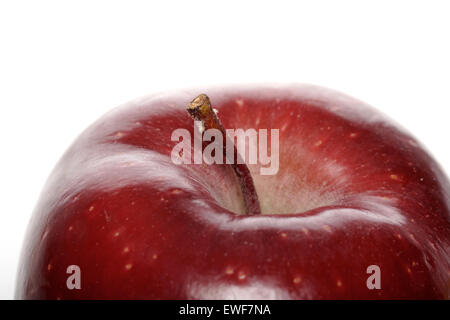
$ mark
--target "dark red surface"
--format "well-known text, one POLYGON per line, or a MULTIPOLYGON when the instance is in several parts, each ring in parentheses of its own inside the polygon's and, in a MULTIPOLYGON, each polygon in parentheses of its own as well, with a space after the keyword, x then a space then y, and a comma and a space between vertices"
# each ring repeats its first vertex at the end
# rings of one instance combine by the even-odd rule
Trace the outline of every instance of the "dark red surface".
POLYGON ((240 211, 243 204, 230 168, 219 165, 173 165, 169 155, 175 143, 170 140, 173 129, 186 128, 193 132, 193 122, 185 110, 186 105, 201 92, 193 90, 137 100, 110 112, 86 130, 63 156, 48 181, 33 215, 22 254, 17 281, 16 297, 30 299, 155 299, 278 298, 307 299, 448 298, 450 273, 450 187, 448 179, 436 163, 416 140, 364 103, 331 90, 308 86, 277 87, 202 89, 210 98, 225 128, 280 128, 280 169, 276 176, 258 176, 258 165, 250 166, 264 214, 259 216, 237 215, 225 208, 240 211), (68 290, 66 268, 74 264, 81 267, 81 290, 68 290), (381 290, 368 290, 366 268, 374 264, 381 267, 381 290))

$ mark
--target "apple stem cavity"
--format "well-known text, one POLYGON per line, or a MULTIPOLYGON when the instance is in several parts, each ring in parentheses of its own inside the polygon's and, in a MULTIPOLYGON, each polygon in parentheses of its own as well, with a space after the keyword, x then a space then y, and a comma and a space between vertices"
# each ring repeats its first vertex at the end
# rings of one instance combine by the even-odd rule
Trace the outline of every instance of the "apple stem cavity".
POLYGON ((205 94, 200 94, 188 105, 187 110, 191 117, 196 121, 201 121, 204 130, 213 129, 217 129, 222 133, 223 141, 223 154, 226 155, 226 145, 232 144, 234 151, 233 160, 230 164, 238 180, 244 201, 246 213, 248 215, 254 215, 261 214, 261 211, 258 197, 252 177, 248 167, 245 163, 239 163, 235 158, 239 158, 240 156, 234 143, 226 134, 226 132, 211 104, 209 97, 205 94))

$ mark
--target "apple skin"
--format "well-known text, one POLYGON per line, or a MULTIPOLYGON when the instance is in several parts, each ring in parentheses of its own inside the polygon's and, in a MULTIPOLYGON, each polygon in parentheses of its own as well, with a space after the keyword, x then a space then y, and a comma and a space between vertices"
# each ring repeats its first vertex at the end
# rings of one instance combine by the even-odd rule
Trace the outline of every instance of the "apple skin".
POLYGON ((31 219, 22 253, 17 279, 16 298, 25 299, 448 299, 450 278, 450 183, 442 169, 412 136, 377 111, 358 100, 328 89, 307 85, 261 85, 193 90, 152 96, 134 101, 113 110, 89 127, 63 156, 50 176, 31 219), (242 201, 239 188, 228 165, 174 165, 169 154, 176 143, 169 139, 176 128, 187 128, 193 136, 194 126, 184 107, 201 92, 208 94, 225 128, 280 128, 280 169, 275 176, 260 176, 257 165, 250 166, 264 215, 242 216, 242 201), (78 265, 81 270, 81 290, 69 290, 66 286, 68 265, 78 265), (366 268, 377 264, 381 270, 381 290, 368 290, 366 268))

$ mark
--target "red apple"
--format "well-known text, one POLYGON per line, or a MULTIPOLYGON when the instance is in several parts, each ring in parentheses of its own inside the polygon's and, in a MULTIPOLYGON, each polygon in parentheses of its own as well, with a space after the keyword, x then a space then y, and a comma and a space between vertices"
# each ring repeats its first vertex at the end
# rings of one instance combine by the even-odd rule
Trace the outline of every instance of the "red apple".
POLYGON ((229 165, 175 165, 170 156, 174 143, 170 135, 176 128, 186 128, 194 135, 194 125, 185 108, 200 91, 188 90, 177 94, 157 95, 135 101, 111 111, 84 132, 63 156, 49 178, 32 218, 23 250, 17 280, 16 297, 27 299, 248 299, 380 299, 449 298, 450 266, 450 183, 443 171, 417 140, 365 103, 331 90, 310 86, 265 86, 201 90, 209 95, 225 128, 279 128, 279 169, 276 175, 259 175, 259 165, 249 165, 261 208, 262 214, 245 215, 240 187, 229 165), (73 270, 67 270, 72 265, 79 266, 81 287, 68 289, 67 282, 73 270), (368 266, 379 267, 379 288, 368 289, 368 266))

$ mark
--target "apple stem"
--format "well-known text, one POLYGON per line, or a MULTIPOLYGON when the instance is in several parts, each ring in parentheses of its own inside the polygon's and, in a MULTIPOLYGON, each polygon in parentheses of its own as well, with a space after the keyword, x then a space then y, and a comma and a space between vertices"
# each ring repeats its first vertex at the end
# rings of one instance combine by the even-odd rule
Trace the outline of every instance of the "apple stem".
POLYGON ((254 215, 261 214, 261 211, 259 202, 253 179, 247 166, 245 163, 237 163, 241 161, 233 161, 241 157, 240 156, 235 145, 232 140, 227 137, 226 132, 211 104, 209 97, 205 94, 201 94, 188 105, 187 110, 188 112, 194 120, 202 122, 204 130, 213 129, 217 129, 222 133, 223 141, 223 154, 226 155, 226 144, 233 144, 234 150, 233 160, 231 165, 235 174, 238 179, 244 202, 247 215, 254 215))

